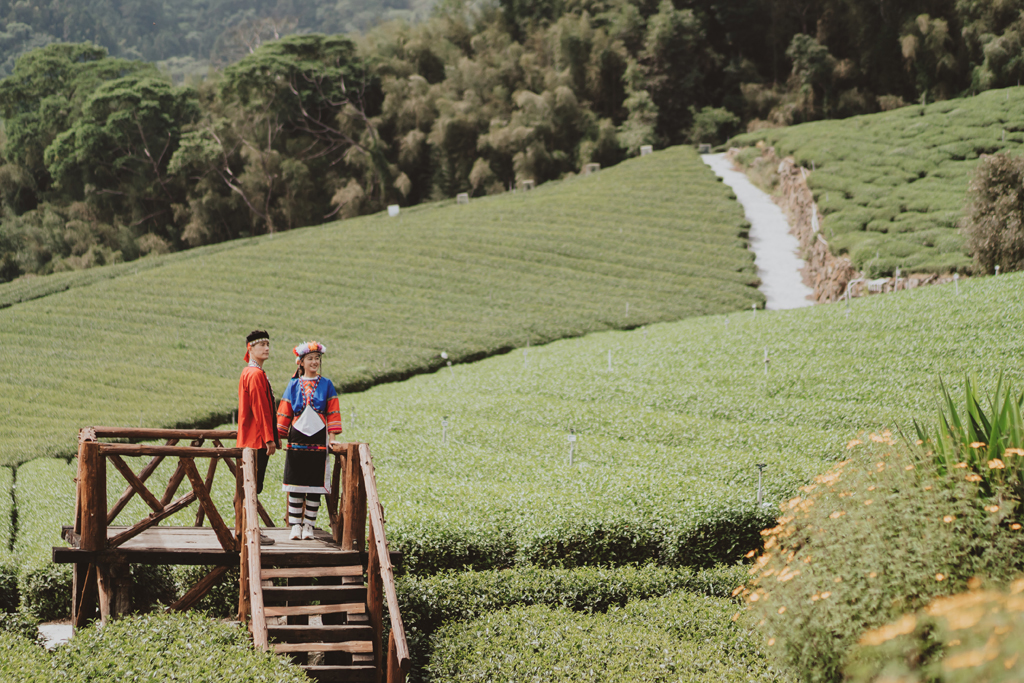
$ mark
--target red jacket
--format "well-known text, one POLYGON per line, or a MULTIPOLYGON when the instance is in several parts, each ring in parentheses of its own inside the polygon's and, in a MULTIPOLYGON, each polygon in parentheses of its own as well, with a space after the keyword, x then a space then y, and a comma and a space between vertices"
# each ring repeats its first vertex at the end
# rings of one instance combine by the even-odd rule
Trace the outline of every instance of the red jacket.
POLYGON ((270 383, 264 371, 260 368, 248 366, 242 370, 239 385, 239 399, 237 447, 258 449, 265 448, 267 443, 272 442, 280 448, 280 442, 277 434, 274 407, 275 401, 270 383))

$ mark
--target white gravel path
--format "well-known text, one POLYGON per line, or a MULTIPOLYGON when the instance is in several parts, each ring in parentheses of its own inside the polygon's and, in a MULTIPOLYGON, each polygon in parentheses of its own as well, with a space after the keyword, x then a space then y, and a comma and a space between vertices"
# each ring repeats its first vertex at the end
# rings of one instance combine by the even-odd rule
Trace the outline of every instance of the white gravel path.
POLYGON ((810 306, 814 302, 809 298, 814 291, 804 283, 800 272, 806 263, 798 256, 799 243, 796 237, 790 233, 790 227, 782 211, 767 194, 752 184, 745 174, 734 170, 724 154, 705 154, 700 157, 731 188, 744 208, 747 220, 751 223, 750 236, 750 248, 755 254, 755 264, 762 283, 759 289, 766 297, 766 309, 779 310, 810 306))

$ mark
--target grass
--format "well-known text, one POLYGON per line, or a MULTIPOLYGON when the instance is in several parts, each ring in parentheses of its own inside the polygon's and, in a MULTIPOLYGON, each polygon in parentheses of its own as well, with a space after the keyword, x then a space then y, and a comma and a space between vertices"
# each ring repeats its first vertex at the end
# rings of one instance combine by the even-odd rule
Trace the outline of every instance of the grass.
POLYGON ((253 327, 269 328, 275 348, 267 369, 279 393, 292 370, 290 347, 311 337, 325 342, 337 369, 331 376, 339 386, 360 387, 440 366, 442 350, 459 360, 589 332, 742 309, 761 303, 741 208, 690 148, 679 148, 628 162, 589 177, 548 184, 534 191, 476 200, 464 207, 447 203, 414 207, 395 219, 377 215, 167 257, 72 275, 63 274, 0 286, 0 344, 0 464, 14 464, 42 456, 67 456, 73 453, 77 428, 92 424, 170 426, 225 422, 234 410, 244 337, 253 327))
POLYGON ((780 156, 791 156, 810 172, 806 179, 824 218, 821 228, 834 254, 848 254, 856 267, 872 277, 892 274, 897 267, 906 272, 970 272, 974 267, 957 227, 967 199, 967 186, 981 155, 1002 152, 1019 154, 1024 146, 1024 126, 1019 115, 1024 102, 1024 87, 988 91, 977 96, 833 121, 824 121, 739 135, 728 143, 733 146, 750 146, 762 141, 775 147, 780 156))

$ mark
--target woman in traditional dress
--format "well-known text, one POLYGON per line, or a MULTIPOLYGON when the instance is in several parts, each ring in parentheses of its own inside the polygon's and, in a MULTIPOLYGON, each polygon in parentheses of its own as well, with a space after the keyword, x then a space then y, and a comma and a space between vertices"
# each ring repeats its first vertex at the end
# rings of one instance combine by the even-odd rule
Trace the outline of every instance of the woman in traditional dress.
POLYGON ((282 490, 288 492, 288 522, 291 527, 290 539, 312 540, 321 495, 330 492, 330 463, 328 455, 329 435, 342 432, 337 391, 332 382, 319 374, 324 346, 312 340, 293 349, 298 367, 287 387, 280 402, 277 415, 277 426, 279 435, 288 439, 282 490))

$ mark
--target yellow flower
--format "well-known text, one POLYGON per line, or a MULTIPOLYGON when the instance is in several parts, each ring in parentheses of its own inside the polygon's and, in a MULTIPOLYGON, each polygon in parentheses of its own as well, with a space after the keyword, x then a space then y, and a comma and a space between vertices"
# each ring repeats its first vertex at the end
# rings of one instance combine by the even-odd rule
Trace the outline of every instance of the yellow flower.
POLYGON ((833 519, 837 519, 844 515, 845 515, 845 511, 835 511, 829 515, 829 518, 833 519))
POLYGON ((745 554, 746 559, 747 558, 751 558, 756 554, 756 550, 752 550, 745 554))
POLYGON ((846 447, 847 449, 851 449, 858 445, 859 445, 863 442, 858 439, 854 439, 850 441, 849 441, 846 447))
POLYGON ((946 578, 944 574, 938 572, 935 576, 935 580, 940 582, 944 580, 946 578))
POLYGON ((827 599, 831 596, 831 592, 827 591, 821 593, 821 598, 823 599, 827 599))
POLYGON ((783 606, 778 609, 778 614, 784 614, 786 611, 786 606, 783 606))
POLYGON ((946 523, 951 523, 956 520, 955 516, 951 515, 945 515, 943 518, 943 522, 946 523))
POLYGON ((917 624, 916 615, 910 614, 902 617, 895 622, 873 630, 865 632, 861 637, 859 641, 860 645, 876 646, 880 645, 901 635, 905 635, 913 632, 917 624))
POLYGON ((996 458, 987 462, 989 469, 1005 469, 1005 465, 1001 459, 996 458))
POLYGON ((982 448, 986 447, 986 444, 983 442, 971 442, 970 447, 975 449, 982 448))
POLYGON ((1020 530, 1023 526, 1019 523, 1014 523, 1010 525, 1010 529, 1013 530, 1020 530))
POLYGON ((965 477, 966 481, 973 482, 978 482, 982 481, 982 476, 973 473, 965 477))
POLYGON ((775 638, 770 638, 767 642, 768 646, 772 646, 776 643, 775 638))
POLYGON ((991 513, 995 513, 999 512, 1000 508, 998 505, 990 505, 983 508, 987 511, 991 513))
POLYGON ((870 577, 868 578, 876 578, 877 576, 877 572, 870 572, 868 576, 870 577))
POLYGON ((869 499, 863 502, 865 506, 870 505, 874 502, 873 501, 872 499, 869 499))
POLYGON ((966 469, 967 467, 967 463, 965 462, 961 462, 954 465, 954 468, 961 469, 966 469))
POLYGON ((907 471, 913 470, 914 469, 914 465, 910 464, 912 465, 908 465, 903 468, 907 471))

